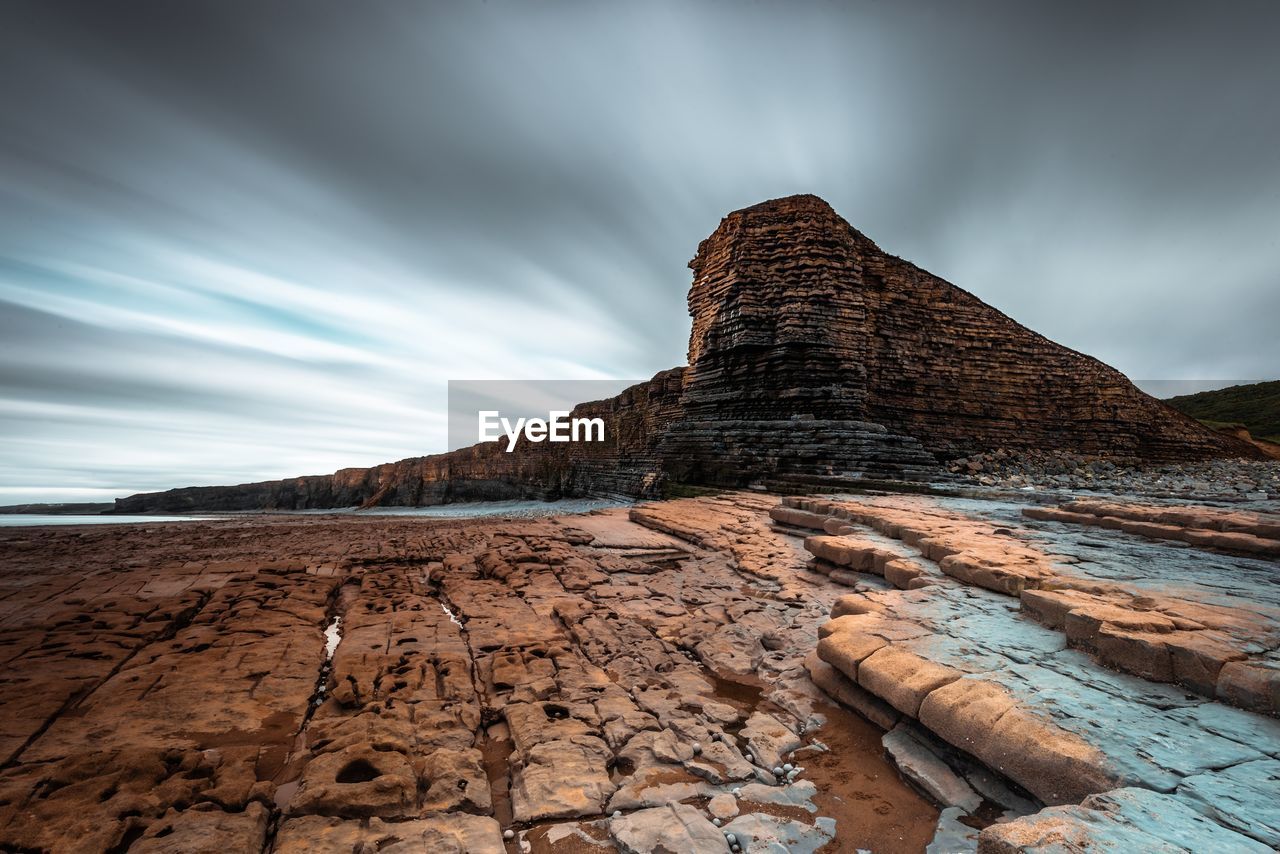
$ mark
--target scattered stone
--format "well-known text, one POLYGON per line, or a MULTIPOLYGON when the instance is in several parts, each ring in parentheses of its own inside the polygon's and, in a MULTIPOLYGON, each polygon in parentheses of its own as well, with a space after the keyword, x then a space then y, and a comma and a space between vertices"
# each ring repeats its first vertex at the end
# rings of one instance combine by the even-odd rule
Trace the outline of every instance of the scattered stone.
POLYGON ((708 810, 713 817, 726 820, 730 819, 737 815, 739 810, 735 796, 726 794, 719 794, 712 797, 708 803, 708 810))
POLYGON ((980 806, 983 800, 974 790, 905 725, 899 724, 895 729, 884 735, 882 742, 898 767, 906 777, 925 791, 938 803, 945 807, 956 807, 965 813, 974 813, 980 806))

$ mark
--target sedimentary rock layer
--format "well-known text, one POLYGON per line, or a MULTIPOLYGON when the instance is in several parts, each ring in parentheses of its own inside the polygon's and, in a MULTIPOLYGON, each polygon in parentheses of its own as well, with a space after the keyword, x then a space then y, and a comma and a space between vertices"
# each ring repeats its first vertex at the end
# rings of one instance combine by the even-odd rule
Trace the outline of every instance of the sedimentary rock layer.
POLYGON ((1151 460, 1253 454, 1139 391, 1118 371, 1034 333, 960 288, 885 252, 814 195, 774 200, 728 215, 691 262, 695 280, 688 299, 693 322, 685 384, 685 410, 689 418, 777 418, 805 412, 819 418, 859 419, 883 425, 894 433, 917 437, 928 449, 953 454, 984 448, 1061 448, 1151 460))
POLYGON ((135 495, 116 501, 115 511, 121 513, 200 510, 306 509, 361 506, 426 506, 455 502, 588 494, 655 495, 660 484, 659 441, 678 411, 683 368, 661 372, 647 382, 631 387, 615 398, 575 406, 571 417, 604 417, 609 426, 604 443, 523 444, 509 454, 500 443, 480 444, 443 454, 408 459, 369 468, 349 468, 330 474, 230 486, 192 487, 135 495))
MULTIPOLYGON (((860 591, 838 600, 808 666, 814 681, 839 701, 886 725, 910 726, 1006 775, 1053 808, 988 828, 979 836, 979 852, 1054 851, 1056 843, 1084 849, 1164 850, 1165 846, 1264 852, 1280 843, 1280 818, 1273 795, 1280 764, 1280 599, 1274 589, 1275 560, 1181 549, 1124 528, 1088 530, 1002 502, 916 498, 792 499, 770 513, 780 528, 812 532, 805 541, 818 569, 860 591)), ((1268 522, 1254 514, 1115 503, 1088 506, 1113 518, 1158 516, 1256 529, 1268 522)), ((965 793, 961 790, 950 802, 962 810, 965 793)))

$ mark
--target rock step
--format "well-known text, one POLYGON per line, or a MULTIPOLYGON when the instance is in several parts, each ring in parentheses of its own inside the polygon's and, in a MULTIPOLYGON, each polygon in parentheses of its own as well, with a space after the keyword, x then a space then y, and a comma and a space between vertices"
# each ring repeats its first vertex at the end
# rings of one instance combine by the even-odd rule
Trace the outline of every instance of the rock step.
POLYGON ((1165 512, 1159 508, 1126 508, 1092 502, 1076 502, 1067 503, 1058 508, 1027 508, 1022 511, 1027 518, 1083 525, 1092 525, 1150 538, 1184 542, 1199 548, 1221 550, 1265 557, 1280 557, 1280 523, 1261 522, 1244 519, 1238 522, 1232 520, 1246 514, 1214 513, 1165 512))
MULTIPOLYGON (((1273 796, 1280 773, 1280 721, 1201 699, 1176 688, 1104 669, 1079 650, 1067 647, 1067 632, 1031 621, 1008 603, 1008 593, 950 583, 921 589, 873 591, 841 597, 832 610, 832 620, 820 627, 816 655, 805 661, 812 680, 835 699, 886 727, 908 721, 1021 785, 1048 804, 1064 807, 983 830, 980 851, 1037 850, 1055 836, 1055 826, 1099 846, 1111 835, 1160 849, 1149 827, 1136 827, 1122 801, 1107 801, 1102 794, 1135 789, 1140 803, 1159 805, 1172 798, 1187 841, 1208 850, 1263 850, 1280 845, 1280 803, 1273 796)), ((894 498, 833 503, 822 499, 786 499, 773 515, 816 531, 855 518, 912 543, 949 573, 947 561, 964 552, 960 544, 1008 539, 990 522, 942 513, 926 499, 894 498)), ((1131 608, 1076 616, 1070 636, 1083 638, 1101 622, 1139 618, 1143 613, 1131 608)), ((1038 596, 1083 595, 1085 590, 1024 589, 1024 603, 1038 596)), ((821 552, 844 537, 816 533, 809 540, 821 552)), ((1003 554, 1018 566, 1025 543, 1003 554)), ((1170 618, 1147 612, 1147 621, 1170 618)))
MULTIPOLYGON (((1082 583, 1048 555, 1012 536, 995 534, 995 525, 881 511, 870 505, 823 499, 787 497, 770 515, 780 522, 830 532, 857 530, 841 526, 856 523, 913 546, 947 577, 1017 598, 1027 615, 1065 633, 1069 644, 1091 654, 1106 665, 1150 681, 1176 683, 1205 696, 1265 715, 1280 716, 1280 660, 1271 652, 1280 636, 1280 623, 1262 623, 1254 612, 1225 611, 1119 584, 1082 583)), ((806 548, 817 558, 838 566, 881 575, 903 590, 935 583, 914 565, 902 563, 884 549, 848 538, 815 536, 806 540, 806 548)), ((1028 519, 1046 516, 1043 508, 1022 509, 1028 519)))

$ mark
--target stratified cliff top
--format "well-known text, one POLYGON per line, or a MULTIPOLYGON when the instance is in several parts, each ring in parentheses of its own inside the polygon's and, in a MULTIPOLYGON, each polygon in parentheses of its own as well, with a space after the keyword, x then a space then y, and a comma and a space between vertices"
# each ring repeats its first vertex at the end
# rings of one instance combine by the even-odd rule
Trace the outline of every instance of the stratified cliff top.
POLYGON ((694 277, 688 300, 692 324, 684 398, 690 417, 717 419, 777 419, 795 415, 867 421, 915 438, 935 452, 949 457, 974 448, 1049 448, 1116 455, 1139 460, 1170 460, 1225 456, 1257 456, 1241 443, 1214 433, 1141 392, 1118 371, 1029 330, 971 294, 879 248, 816 195, 797 195, 764 202, 727 215, 690 262, 694 277))

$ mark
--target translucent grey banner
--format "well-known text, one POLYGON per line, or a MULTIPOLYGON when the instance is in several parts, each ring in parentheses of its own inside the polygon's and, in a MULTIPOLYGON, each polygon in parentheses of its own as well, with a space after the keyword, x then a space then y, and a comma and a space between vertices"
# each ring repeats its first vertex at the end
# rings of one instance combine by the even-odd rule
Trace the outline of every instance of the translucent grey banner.
POLYGON ((571 414, 577 405, 611 398, 643 380, 623 380, 449 380, 448 385, 448 449, 452 451, 486 441, 497 441, 504 451, 527 442, 602 442, 613 435, 607 416, 594 411, 590 417, 571 418, 571 414))

